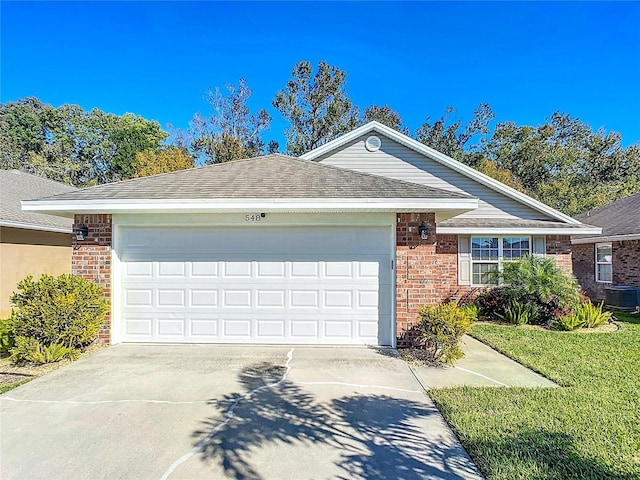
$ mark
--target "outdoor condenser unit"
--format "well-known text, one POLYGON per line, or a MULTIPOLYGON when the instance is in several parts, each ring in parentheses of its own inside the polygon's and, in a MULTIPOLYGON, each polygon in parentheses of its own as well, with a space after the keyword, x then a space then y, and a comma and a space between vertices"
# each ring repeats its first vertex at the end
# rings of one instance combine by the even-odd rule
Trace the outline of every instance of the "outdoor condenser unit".
POLYGON ((635 311, 640 303, 640 288, 629 286, 612 286, 605 288, 605 301, 606 305, 620 310, 635 311))

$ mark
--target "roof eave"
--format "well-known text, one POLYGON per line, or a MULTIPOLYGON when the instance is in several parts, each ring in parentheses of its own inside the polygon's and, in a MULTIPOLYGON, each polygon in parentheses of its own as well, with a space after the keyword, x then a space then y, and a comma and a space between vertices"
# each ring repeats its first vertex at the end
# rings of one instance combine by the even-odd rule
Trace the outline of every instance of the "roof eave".
POLYGON ((640 240, 640 233, 636 233, 634 234, 605 235, 603 235, 582 237, 572 238, 571 241, 572 244, 584 244, 605 242, 622 241, 640 240))
POLYGON ((597 227, 587 227, 567 224, 567 226, 554 228, 546 227, 488 227, 437 227, 437 233, 446 234, 458 234, 462 235, 485 234, 508 235, 529 235, 533 234, 546 235, 590 235, 599 233, 602 230, 597 227))
POLYGON ((5 227, 22 229, 44 231, 48 232, 61 233, 72 233, 72 227, 59 227, 47 225, 42 225, 11 221, 7 220, 0 220, 0 226, 5 227))
POLYGON ((177 200, 146 200, 148 199, 61 201, 50 200, 22 201, 22 210, 33 211, 68 217, 83 213, 244 213, 254 211, 267 213, 342 212, 443 212, 454 211, 458 214, 478 209, 478 198, 373 198, 355 199, 351 198, 269 199, 255 198, 246 199, 192 200, 185 199, 177 200))
POLYGON ((312 160, 346 144, 369 132, 376 131, 385 135, 393 140, 446 166, 490 188, 551 217, 570 224, 578 225, 580 222, 500 182, 437 151, 383 124, 372 121, 336 139, 298 157, 305 160, 312 160))

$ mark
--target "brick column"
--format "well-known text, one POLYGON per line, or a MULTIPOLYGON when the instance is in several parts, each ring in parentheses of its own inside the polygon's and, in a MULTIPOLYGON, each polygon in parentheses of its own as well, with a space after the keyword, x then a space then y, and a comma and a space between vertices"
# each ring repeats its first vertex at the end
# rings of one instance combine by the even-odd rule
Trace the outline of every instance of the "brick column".
POLYGON ((398 344, 402 346, 407 331, 416 323, 418 308, 427 303, 435 303, 435 292, 434 283, 437 272, 435 267, 436 235, 435 214, 397 214, 396 234, 396 328, 398 339, 398 344), (423 221, 428 229, 428 236, 427 240, 421 240, 418 229, 423 221))
POLYGON ((554 259, 558 267, 565 273, 572 274, 573 267, 572 266, 572 247, 570 239, 570 236, 554 235, 546 235, 546 257, 554 259))
MULTIPOLYGON (((72 256, 72 274, 93 282, 102 288, 103 297, 111 300, 111 256, 112 234, 112 222, 111 215, 101 214, 90 214, 86 215, 75 215, 74 222, 74 232, 77 227, 84 225, 88 227, 88 236, 82 241, 74 240, 72 256)), ((111 316, 109 311, 105 317, 105 321, 98 334, 99 340, 110 344, 111 316)))

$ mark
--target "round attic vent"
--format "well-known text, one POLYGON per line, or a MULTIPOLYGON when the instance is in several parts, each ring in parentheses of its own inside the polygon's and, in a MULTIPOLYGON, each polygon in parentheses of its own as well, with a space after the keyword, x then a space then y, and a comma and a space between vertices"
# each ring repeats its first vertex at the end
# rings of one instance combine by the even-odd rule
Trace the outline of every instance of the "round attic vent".
POLYGON ((369 151, 373 152, 379 150, 381 146, 381 141, 379 137, 375 136, 370 136, 366 139, 365 144, 365 148, 369 151))

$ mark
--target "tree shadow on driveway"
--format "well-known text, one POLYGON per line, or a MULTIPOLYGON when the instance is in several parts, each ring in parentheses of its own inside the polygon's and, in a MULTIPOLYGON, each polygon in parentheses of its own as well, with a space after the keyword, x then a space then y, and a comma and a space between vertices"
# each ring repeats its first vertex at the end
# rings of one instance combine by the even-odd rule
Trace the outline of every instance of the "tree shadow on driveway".
POLYGON ((431 478, 448 479, 462 479, 477 473, 474 469, 469 469, 465 456, 461 458, 462 448, 453 446, 444 436, 427 440, 419 420, 432 415, 440 415, 434 408, 429 408, 424 404, 383 395, 355 395, 333 401, 333 407, 351 427, 358 432, 365 452, 358 454, 344 454, 339 466, 344 473, 341 479, 390 479, 407 480, 431 478), (464 477, 455 472, 467 473, 464 477))
POLYGON ((321 402, 315 396, 288 380, 283 380, 287 368, 267 363, 259 363, 247 367, 240 372, 238 379, 244 391, 209 401, 223 416, 218 414, 205 420, 193 436, 201 447, 201 460, 221 465, 227 478, 258 480, 264 478, 266 465, 260 462, 265 449, 274 449, 269 458, 289 463, 292 467, 288 472, 289 478, 398 479, 442 478, 459 479, 464 477, 452 472, 466 468, 456 455, 464 452, 460 447, 451 446, 451 442, 428 442, 420 426, 420 420, 439 413, 427 404, 389 396, 357 394, 321 402), (285 459, 278 456, 285 446, 301 448, 286 452, 300 452, 300 458, 285 459), (224 425, 230 408, 234 417, 224 425), (305 461, 318 466, 318 470, 314 471, 305 461))

